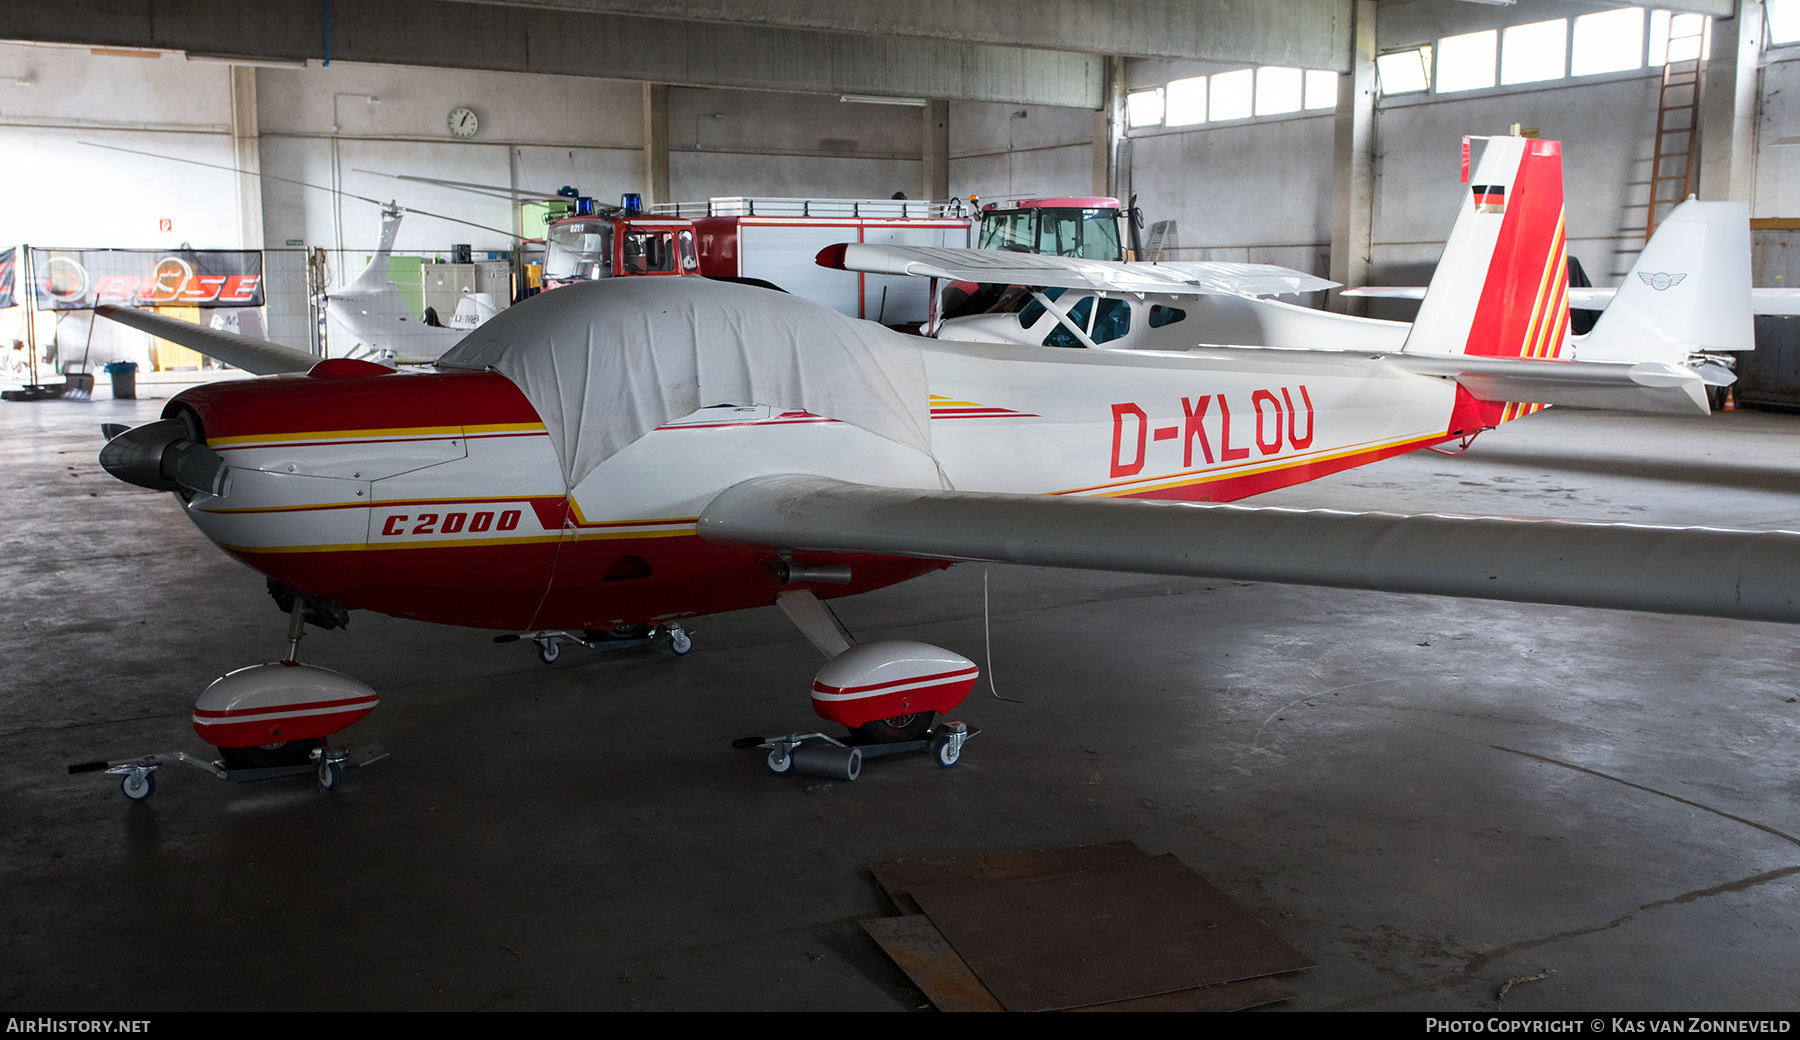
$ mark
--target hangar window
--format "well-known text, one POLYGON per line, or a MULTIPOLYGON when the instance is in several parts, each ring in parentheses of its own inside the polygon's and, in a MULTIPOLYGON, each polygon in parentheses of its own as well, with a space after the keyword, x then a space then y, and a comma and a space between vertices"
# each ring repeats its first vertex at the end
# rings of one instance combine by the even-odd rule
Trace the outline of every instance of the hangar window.
POLYGON ((1212 122, 1336 109, 1339 73, 1329 70, 1311 70, 1283 67, 1264 67, 1172 80, 1159 89, 1135 91, 1127 96, 1128 120, 1132 130, 1156 127, 1178 128, 1212 122))
POLYGON ((1710 58, 1711 17, 1694 14, 1677 14, 1661 9, 1651 12, 1650 27, 1649 66, 1658 67, 1670 62, 1690 61, 1696 58, 1710 58))
POLYGON ((1567 74, 1568 19, 1560 18, 1506 28, 1503 36, 1499 79, 1504 86, 1561 78, 1567 74))
POLYGON ((1378 77, 1381 93, 1387 95, 1424 91, 1429 84, 1428 72, 1431 65, 1431 46, 1379 55, 1376 60, 1378 77))
POLYGON ((1338 73, 1327 70, 1308 70, 1305 75, 1305 102, 1304 106, 1307 110, 1326 109, 1335 109, 1338 95, 1338 73))
POLYGON ((1304 75, 1302 69, 1281 67, 1262 67, 1257 70, 1255 90, 1255 114, 1259 116, 1283 114, 1302 110, 1304 94, 1304 75))
POLYGON ((1495 85, 1499 33, 1496 29, 1442 38, 1438 43, 1436 90, 1441 93, 1488 88, 1495 85))
POLYGON ((1640 7, 1629 7, 1580 16, 1575 19, 1571 47, 1570 75, 1579 76, 1633 70, 1643 66, 1645 11, 1640 7))
POLYGON ((1166 85, 1165 125, 1173 127, 1206 122, 1208 92, 1207 77, 1202 76, 1173 81, 1166 85))
POLYGON ((1253 114, 1254 89, 1254 69, 1246 68, 1212 76, 1210 86, 1209 117, 1210 121, 1219 121, 1246 118, 1253 114))
POLYGON ((1128 119, 1130 127, 1135 128, 1158 125, 1162 122, 1164 111, 1164 94, 1161 88, 1130 93, 1127 97, 1128 119))
POLYGON ((1800 0, 1765 0, 1764 7, 1768 31, 1768 43, 1775 45, 1780 45, 1800 42, 1800 0))

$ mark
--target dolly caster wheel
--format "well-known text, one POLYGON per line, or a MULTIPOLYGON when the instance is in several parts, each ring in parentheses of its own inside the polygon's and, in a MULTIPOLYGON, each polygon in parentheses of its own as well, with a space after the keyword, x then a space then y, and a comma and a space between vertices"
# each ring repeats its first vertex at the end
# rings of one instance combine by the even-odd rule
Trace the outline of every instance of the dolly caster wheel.
POLYGON ((778 776, 790 775, 795 770, 795 762, 791 751, 778 748, 770 751, 767 756, 766 761, 767 768, 774 774, 778 776))
POLYGON ((320 789, 324 791, 335 791, 340 785, 342 780, 344 767, 341 761, 321 761, 317 771, 317 778, 320 789))
POLYGON ((538 640, 538 655, 545 665, 553 665, 559 658, 561 654, 560 642, 553 639, 538 640))
POLYGON ((693 650, 693 639, 684 629, 671 629, 669 637, 671 651, 678 656, 684 656, 693 650))
POLYGON ((127 773, 123 776, 121 783, 121 792, 130 800, 136 802, 143 802, 153 794, 155 789, 155 783, 153 775, 146 773, 141 774, 127 773))
POLYGON ((960 760, 960 745, 949 737, 945 735, 934 742, 933 751, 935 759, 942 768, 950 768, 956 766, 960 760))

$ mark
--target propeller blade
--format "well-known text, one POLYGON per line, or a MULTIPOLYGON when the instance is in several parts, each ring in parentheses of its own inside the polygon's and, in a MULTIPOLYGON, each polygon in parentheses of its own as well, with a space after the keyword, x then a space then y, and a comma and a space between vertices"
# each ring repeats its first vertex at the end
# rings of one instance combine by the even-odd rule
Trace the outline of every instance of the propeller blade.
MULTIPOLYGON (((332 193, 380 206, 387 205, 380 200, 291 178, 254 171, 248 171, 232 166, 210 163, 82 140, 81 145, 180 162, 262 178, 332 193)), ((517 240, 521 237, 511 231, 492 227, 455 217, 420 209, 404 208, 406 212, 493 232, 517 240)))
POLYGON ((547 193, 521 188, 449 180, 445 179, 412 175, 395 174, 354 167, 351 172, 391 178, 465 190, 500 198, 510 198, 514 196, 547 200, 552 200, 563 197, 553 193, 547 193))

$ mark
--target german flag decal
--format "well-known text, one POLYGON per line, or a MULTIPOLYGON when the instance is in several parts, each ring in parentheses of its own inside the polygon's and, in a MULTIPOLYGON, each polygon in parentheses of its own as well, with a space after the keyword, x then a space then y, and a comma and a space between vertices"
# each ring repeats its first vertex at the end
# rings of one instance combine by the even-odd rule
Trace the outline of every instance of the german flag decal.
POLYGON ((1472 185, 1472 193, 1476 212, 1499 214, 1504 212, 1505 204, 1505 185, 1472 185))

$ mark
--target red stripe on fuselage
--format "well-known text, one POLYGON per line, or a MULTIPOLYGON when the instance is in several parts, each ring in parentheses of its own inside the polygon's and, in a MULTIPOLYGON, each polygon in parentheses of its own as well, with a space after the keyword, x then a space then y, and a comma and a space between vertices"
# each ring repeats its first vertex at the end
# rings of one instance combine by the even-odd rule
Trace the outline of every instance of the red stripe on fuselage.
POLYGON ((1254 473, 1174 487, 1118 495, 1113 497, 1208 502, 1227 502, 1305 482, 1348 469, 1407 453, 1450 439, 1451 433, 1436 433, 1363 452, 1276 468, 1254 473))
POLYGON ((850 585, 781 585, 772 564, 777 552, 711 544, 694 535, 574 541, 568 532, 561 541, 498 545, 414 546, 394 550, 374 544, 363 550, 277 553, 232 553, 239 560, 283 583, 349 606, 416 620, 507 630, 604 628, 770 605, 778 591, 810 588, 820 598, 859 594, 948 567, 945 562, 854 554, 799 554, 794 561, 803 565, 849 564, 853 577, 850 585))
POLYGON ((333 431, 390 431, 420 428, 498 426, 542 421, 513 382, 493 372, 451 373, 391 374, 322 379, 301 375, 278 376, 204 384, 184 391, 172 398, 162 414, 170 418, 186 405, 198 413, 207 439, 256 437, 287 438, 297 434, 316 435, 317 440, 331 440, 333 431))

